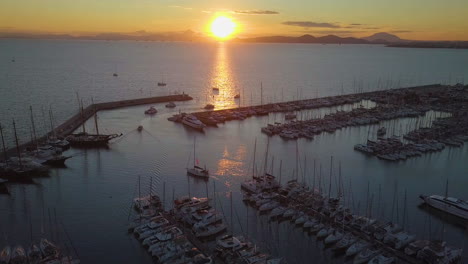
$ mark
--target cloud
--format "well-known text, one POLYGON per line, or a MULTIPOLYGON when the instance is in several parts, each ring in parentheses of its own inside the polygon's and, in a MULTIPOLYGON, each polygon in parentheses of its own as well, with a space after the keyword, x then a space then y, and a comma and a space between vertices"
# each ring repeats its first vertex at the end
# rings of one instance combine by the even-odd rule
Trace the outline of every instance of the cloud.
POLYGON ((361 26, 364 24, 356 23, 353 23, 349 25, 353 26, 361 26))
POLYGON ((340 26, 335 24, 329 23, 322 23, 307 21, 286 21, 282 23, 283 25, 296 26, 308 28, 340 28, 340 26))
POLYGON ((194 8, 181 6, 175 5, 171 5, 167 7, 174 8, 179 8, 187 10, 191 10, 194 8))
POLYGON ((235 10, 237 11, 233 11, 233 13, 240 14, 257 15, 273 15, 278 14, 280 13, 276 11, 266 10, 235 10))

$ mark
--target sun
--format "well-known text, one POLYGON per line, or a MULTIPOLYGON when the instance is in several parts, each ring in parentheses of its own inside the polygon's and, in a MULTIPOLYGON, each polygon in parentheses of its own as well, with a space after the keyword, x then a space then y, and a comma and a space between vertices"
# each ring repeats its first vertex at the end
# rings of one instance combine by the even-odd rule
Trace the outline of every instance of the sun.
POLYGON ((218 38, 223 39, 227 38, 235 31, 236 25, 230 18, 223 16, 218 16, 212 21, 211 26, 211 31, 214 36, 218 38))

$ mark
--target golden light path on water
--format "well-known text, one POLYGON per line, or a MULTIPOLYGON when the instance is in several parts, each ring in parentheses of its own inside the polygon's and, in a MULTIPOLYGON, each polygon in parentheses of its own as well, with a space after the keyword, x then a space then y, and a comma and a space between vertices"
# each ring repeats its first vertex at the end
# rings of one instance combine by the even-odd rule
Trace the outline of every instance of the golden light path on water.
POLYGON ((223 155, 221 159, 219 159, 217 168, 216 175, 230 176, 237 177, 244 177, 246 174, 244 163, 245 161, 246 163, 247 151, 246 145, 242 144, 237 146, 233 153, 229 152, 228 146, 226 144, 224 147, 223 155))
POLYGON ((211 103, 215 105, 215 109, 222 109, 236 107, 239 103, 239 99, 234 98, 236 94, 240 94, 239 90, 235 83, 236 83, 235 78, 232 73, 230 62, 227 49, 227 43, 219 42, 217 51, 216 60, 213 68, 211 76, 211 86, 210 90, 211 96, 211 103), (218 88, 220 91, 216 91, 212 88, 218 88))

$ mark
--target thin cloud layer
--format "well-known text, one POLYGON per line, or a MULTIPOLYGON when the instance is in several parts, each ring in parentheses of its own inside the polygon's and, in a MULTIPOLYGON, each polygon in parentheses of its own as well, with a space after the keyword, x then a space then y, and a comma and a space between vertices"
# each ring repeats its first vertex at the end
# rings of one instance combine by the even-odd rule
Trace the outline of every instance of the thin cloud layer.
POLYGON ((280 13, 276 11, 266 10, 236 10, 232 12, 238 14, 258 15, 275 15, 280 13))
POLYGON ((340 26, 335 24, 329 23, 323 23, 308 21, 286 21, 282 23, 283 25, 296 26, 308 28, 340 28, 340 26))

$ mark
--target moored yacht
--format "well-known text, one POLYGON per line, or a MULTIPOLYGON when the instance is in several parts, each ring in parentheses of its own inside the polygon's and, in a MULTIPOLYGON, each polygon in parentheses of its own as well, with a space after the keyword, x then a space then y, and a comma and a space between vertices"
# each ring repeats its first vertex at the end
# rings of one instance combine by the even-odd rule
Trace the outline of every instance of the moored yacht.
POLYGON ((424 196, 426 195, 420 195, 420 197, 424 202, 430 206, 440 210, 462 218, 464 219, 468 219, 468 203, 463 200, 451 197, 446 197, 438 195, 424 196))
POLYGON ((182 123, 185 125, 194 129, 203 131, 203 130, 206 126, 205 124, 201 122, 198 118, 193 115, 187 115, 182 119, 182 123))
POLYGON ((143 112, 148 115, 153 115, 157 113, 158 112, 157 109, 152 106, 148 109, 144 111, 146 112, 143 112))
POLYGON ((176 106, 177 105, 173 102, 170 102, 166 104, 165 107, 168 108, 175 108, 176 106))
POLYGON ((66 140, 70 143, 71 146, 80 147, 94 147, 107 146, 110 140, 122 136, 118 134, 105 135, 103 134, 89 134, 85 132, 81 132, 81 133, 72 134, 68 136, 67 136, 66 140))
POLYGON ((194 197, 190 198, 186 196, 184 196, 174 201, 175 207, 179 210, 186 207, 202 208, 208 205, 209 201, 209 199, 207 198, 200 198, 194 197))
POLYGON ((216 107, 212 104, 207 104, 204 108, 204 109, 209 110, 211 110, 215 108, 216 107))

